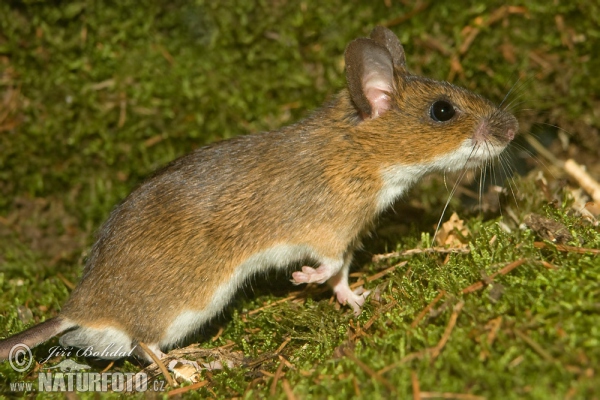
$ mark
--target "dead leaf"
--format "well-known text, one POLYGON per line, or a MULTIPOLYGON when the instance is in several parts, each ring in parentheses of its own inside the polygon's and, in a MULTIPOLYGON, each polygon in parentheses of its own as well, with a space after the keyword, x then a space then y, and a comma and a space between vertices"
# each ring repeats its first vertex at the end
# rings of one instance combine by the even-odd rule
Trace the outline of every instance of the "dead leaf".
POLYGON ((175 361, 176 363, 175 365, 169 368, 173 373, 175 379, 180 383, 187 382, 196 383, 200 381, 200 376, 198 370, 194 365, 175 361))
POLYGON ((464 225, 464 221, 460 219, 457 213, 453 213, 449 220, 442 225, 436 237, 437 244, 441 246, 458 247, 467 247, 468 242, 464 239, 470 235, 468 228, 464 225))
POLYGON ((585 209, 589 212, 594 216, 596 217, 600 216, 600 202, 587 202, 585 205, 585 209))

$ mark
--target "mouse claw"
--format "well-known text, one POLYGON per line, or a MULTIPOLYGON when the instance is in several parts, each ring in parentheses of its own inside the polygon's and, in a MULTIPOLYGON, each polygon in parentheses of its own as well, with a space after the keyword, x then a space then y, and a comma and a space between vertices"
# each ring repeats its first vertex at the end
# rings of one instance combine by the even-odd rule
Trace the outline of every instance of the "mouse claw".
POLYGON ((357 295, 364 295, 366 298, 370 292, 371 291, 365 291, 364 287, 362 286, 360 286, 354 290, 353 293, 357 295))

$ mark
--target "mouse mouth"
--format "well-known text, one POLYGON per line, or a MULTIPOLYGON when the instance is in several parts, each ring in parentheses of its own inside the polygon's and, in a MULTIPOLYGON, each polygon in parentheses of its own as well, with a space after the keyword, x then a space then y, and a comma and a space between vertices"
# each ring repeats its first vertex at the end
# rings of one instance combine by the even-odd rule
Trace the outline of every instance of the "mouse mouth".
POLYGON ((499 156, 504 150, 507 146, 509 142, 503 143, 495 143, 490 140, 480 143, 474 143, 471 147, 471 151, 469 155, 466 167, 477 167, 499 156))

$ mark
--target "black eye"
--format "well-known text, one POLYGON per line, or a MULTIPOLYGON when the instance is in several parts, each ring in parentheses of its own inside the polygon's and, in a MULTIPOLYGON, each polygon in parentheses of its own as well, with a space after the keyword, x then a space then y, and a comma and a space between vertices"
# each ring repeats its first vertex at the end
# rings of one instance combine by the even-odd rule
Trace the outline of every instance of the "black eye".
POLYGON ((450 120, 455 114, 455 109, 453 105, 448 102, 443 100, 440 100, 433 103, 430 109, 430 115, 433 120, 437 122, 444 122, 450 120))

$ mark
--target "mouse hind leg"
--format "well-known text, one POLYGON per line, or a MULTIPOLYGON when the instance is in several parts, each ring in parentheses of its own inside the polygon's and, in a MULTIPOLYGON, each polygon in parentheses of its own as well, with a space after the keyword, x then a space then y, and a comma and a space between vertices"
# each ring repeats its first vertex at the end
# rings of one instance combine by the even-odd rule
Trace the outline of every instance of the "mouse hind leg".
POLYGON ((61 337, 59 341, 62 347, 72 347, 79 348, 78 355, 102 358, 103 359, 118 359, 132 355, 135 347, 130 336, 121 330, 112 327, 100 328, 93 328, 81 326, 80 327, 68 332, 61 337))
POLYGON ((348 279, 350 266, 350 261, 328 280, 328 284, 332 287, 337 299, 340 304, 346 304, 353 308, 354 314, 358 316, 361 312, 361 308, 370 292, 371 291, 365 291, 362 286, 354 290, 354 291, 350 288, 348 279))

